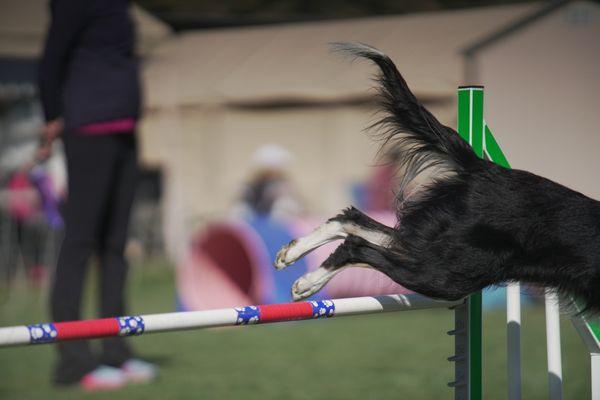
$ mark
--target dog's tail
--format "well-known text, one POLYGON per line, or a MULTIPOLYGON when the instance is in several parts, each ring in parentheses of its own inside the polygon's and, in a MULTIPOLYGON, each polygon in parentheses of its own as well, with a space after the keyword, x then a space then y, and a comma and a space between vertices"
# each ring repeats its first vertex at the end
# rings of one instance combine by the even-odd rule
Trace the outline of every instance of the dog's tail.
POLYGON ((432 175, 439 177, 451 175, 469 169, 478 159, 468 144, 452 129, 443 125, 416 99, 398 70, 389 57, 375 48, 364 44, 348 43, 333 43, 333 50, 347 53, 355 57, 367 58, 378 66, 381 71, 377 78, 381 103, 385 117, 373 126, 379 127, 384 153, 399 163, 403 170, 403 176, 399 193, 402 197, 408 184, 419 175, 427 170, 435 169, 437 173, 432 175))

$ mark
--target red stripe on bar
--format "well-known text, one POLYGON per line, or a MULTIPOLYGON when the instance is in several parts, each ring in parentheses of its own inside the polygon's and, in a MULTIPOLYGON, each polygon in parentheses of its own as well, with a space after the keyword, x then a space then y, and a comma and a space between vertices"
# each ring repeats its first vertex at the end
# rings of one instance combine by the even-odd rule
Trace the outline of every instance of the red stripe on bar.
POLYGON ((60 340, 69 340, 95 338, 117 336, 119 332, 119 324, 116 318, 107 318, 103 319, 80 321, 62 322, 54 324, 58 334, 57 337, 60 340))
POLYGON ((288 321, 293 320, 298 320, 312 318, 313 312, 311 304, 308 302, 300 302, 298 303, 289 303, 265 305, 259 306, 260 316, 260 322, 288 321))

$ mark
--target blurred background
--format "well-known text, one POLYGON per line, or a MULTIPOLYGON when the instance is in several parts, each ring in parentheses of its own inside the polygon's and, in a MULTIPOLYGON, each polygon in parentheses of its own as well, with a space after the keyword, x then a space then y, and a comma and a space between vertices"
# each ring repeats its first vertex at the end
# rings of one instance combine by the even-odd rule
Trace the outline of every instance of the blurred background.
MULTIPOLYGON (((600 82, 600 4, 590 1, 367 1, 231 0, 223 1, 147 0, 131 3, 141 64, 144 105, 139 131, 142 172, 138 182, 127 253, 133 265, 130 286, 131 314, 137 314, 289 301, 289 284, 304 272, 317 267, 333 247, 325 247, 288 272, 276 274, 269 265, 278 247, 352 203, 389 225, 395 222, 391 206, 392 173, 376 161, 377 146, 363 130, 377 120, 371 66, 329 53, 329 42, 356 41, 372 44, 390 55, 419 99, 444 123, 456 127, 456 87, 465 84, 485 84, 485 117, 512 166, 538 173, 594 198, 600 198, 599 170, 600 82)), ((263 398, 324 399, 450 398, 451 365, 445 361, 453 346, 444 333, 452 327, 451 315, 440 310, 398 315, 363 317, 334 322, 168 334, 134 340, 164 368, 159 382, 126 389, 110 397, 263 398)), ((48 4, 42 0, 1 0, 0 11, 0 326, 47 321, 47 290, 63 232, 56 220, 67 192, 63 153, 59 144, 39 172, 47 197, 19 172, 35 152, 43 119, 37 96, 37 66, 48 22, 48 4)), ((4 349, 0 354, 0 398, 80 398, 80 392, 51 389, 46 374, 51 358, 50 348, 4 349)), ((487 293, 484 331, 486 398, 506 398, 502 289, 487 293)), ((524 398, 546 398, 543 310, 527 295, 524 318, 524 398)), ((589 396, 589 368, 583 346, 566 318, 563 322, 563 353, 566 399, 589 396)), ((351 296, 405 291, 376 272, 348 270, 334 279, 323 296, 351 296)), ((93 317, 95 274, 89 278, 88 317, 93 317)))

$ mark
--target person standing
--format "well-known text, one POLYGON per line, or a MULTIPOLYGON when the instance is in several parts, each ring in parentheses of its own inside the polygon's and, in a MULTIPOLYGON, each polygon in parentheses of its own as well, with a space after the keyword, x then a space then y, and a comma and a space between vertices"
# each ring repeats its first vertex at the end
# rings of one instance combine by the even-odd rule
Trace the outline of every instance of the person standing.
MULTIPOLYGON (((54 321, 79 320, 84 278, 92 254, 97 255, 100 266, 100 317, 113 317, 125 314, 125 284, 128 266, 124 256, 127 232, 137 173, 136 138, 135 130, 140 111, 140 89, 137 62, 134 49, 134 27, 129 15, 129 0, 50 0, 51 20, 39 69, 39 90, 46 122, 41 134, 45 144, 40 153, 47 153, 52 142, 61 134, 65 148, 68 178, 68 191, 65 209, 65 235, 60 251, 50 297, 51 314, 54 321)), ((151 380, 157 373, 154 365, 134 357, 128 343, 118 338, 103 339, 100 355, 94 354, 88 342, 78 341, 58 344, 58 358, 53 377, 54 383, 64 385, 79 384, 86 390, 116 389, 130 380, 151 380)))

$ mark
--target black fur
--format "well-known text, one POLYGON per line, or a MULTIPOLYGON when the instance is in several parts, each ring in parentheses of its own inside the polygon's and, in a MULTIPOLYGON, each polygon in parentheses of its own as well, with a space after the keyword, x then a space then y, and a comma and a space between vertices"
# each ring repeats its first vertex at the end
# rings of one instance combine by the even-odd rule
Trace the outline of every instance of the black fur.
MULTIPOLYGON (((384 128, 382 133, 387 152, 392 152, 402 163, 405 177, 399 190, 397 215, 399 223, 391 232, 394 242, 386 248, 375 246, 355 237, 349 237, 325 264, 329 268, 339 267, 350 261, 367 263, 380 270, 405 287, 428 296, 451 300, 459 299, 488 286, 514 281, 543 285, 584 300, 587 312, 600 313, 600 203, 554 182, 525 171, 505 169, 486 160, 479 159, 454 130, 443 125, 418 102, 391 60, 381 52, 366 45, 336 44, 336 49, 371 60, 382 70, 378 78, 383 108, 386 114, 381 123, 384 128), (433 166, 442 166, 443 173, 429 182, 415 199, 405 196, 405 185, 423 170, 433 166)), ((356 209, 350 209, 338 217, 372 229, 380 229, 356 209)))

